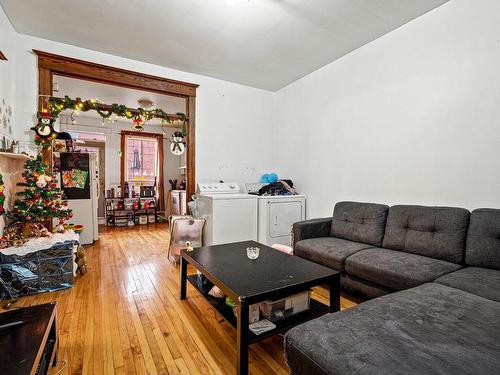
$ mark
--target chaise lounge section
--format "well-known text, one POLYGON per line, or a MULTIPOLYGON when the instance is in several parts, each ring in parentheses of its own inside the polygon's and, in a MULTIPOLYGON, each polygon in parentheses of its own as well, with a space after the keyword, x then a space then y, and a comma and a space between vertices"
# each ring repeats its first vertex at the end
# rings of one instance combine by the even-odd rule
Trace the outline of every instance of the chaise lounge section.
MULTIPOLYGON (((343 272, 343 288, 370 297, 382 296, 363 303, 353 308, 319 318, 290 330, 285 337, 286 359, 294 374, 499 374, 500 368, 500 209, 479 209, 472 212, 458 208, 411 206, 394 206, 387 209, 387 218, 380 245, 352 251, 347 257, 342 249, 338 255, 333 248, 315 250, 314 255, 307 251, 307 246, 312 246, 313 234, 326 234, 316 229, 301 230, 306 223, 297 223, 294 228, 295 248, 297 255, 316 260, 336 258, 338 270, 343 272)), ((361 203, 341 202, 336 205, 334 217, 342 218, 353 230, 342 234, 344 242, 360 238, 359 232, 388 206, 361 203), (358 205, 371 207, 360 209, 358 205)), ((336 220, 330 219, 330 225, 335 226, 336 220)))

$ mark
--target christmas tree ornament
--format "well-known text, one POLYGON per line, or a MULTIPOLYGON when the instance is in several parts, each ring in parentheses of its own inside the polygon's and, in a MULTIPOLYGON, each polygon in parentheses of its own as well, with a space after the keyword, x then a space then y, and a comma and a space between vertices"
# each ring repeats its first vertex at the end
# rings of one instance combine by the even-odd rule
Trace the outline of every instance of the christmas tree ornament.
POLYGON ((36 186, 39 188, 43 188, 47 186, 47 182, 45 178, 47 176, 43 175, 39 175, 39 176, 36 182, 36 186))
POLYGON ((186 148, 184 140, 184 136, 182 132, 176 131, 173 135, 173 139, 170 148, 171 153, 178 156, 183 154, 185 152, 185 148, 186 148))

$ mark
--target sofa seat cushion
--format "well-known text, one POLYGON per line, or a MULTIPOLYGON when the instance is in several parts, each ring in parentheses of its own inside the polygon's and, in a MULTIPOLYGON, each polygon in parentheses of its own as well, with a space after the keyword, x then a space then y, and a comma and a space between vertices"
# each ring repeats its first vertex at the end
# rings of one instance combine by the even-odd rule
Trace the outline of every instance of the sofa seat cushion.
POLYGON ((370 248, 358 252, 347 258, 345 265, 345 269, 346 273, 361 279, 367 280, 392 290, 401 290, 411 288, 427 282, 433 281, 439 277, 451 272, 458 270, 462 267, 456 264, 436 259, 408 253, 382 248, 370 248))
POLYGON ((332 237, 321 237, 319 238, 315 238, 303 240, 296 243, 294 251, 294 254, 317 263, 333 268, 339 271, 343 271, 344 269, 345 261, 347 257, 361 250, 371 247, 370 245, 332 237))
POLYGON ((435 258, 459 264, 463 262, 465 247, 465 240, 468 227, 470 214, 468 210, 462 208, 444 207, 433 207, 409 205, 396 205, 389 209, 382 247, 435 258))
POLYGON ((438 278, 435 282, 459 289, 473 294, 499 302, 500 302, 500 270, 476 267, 468 267, 448 274, 438 278))
POLYGON ((435 374, 497 374, 500 367, 500 304, 496 302, 436 283, 428 283, 421 286, 368 301, 354 307, 307 322, 292 329, 285 336, 286 361, 294 374, 435 374))

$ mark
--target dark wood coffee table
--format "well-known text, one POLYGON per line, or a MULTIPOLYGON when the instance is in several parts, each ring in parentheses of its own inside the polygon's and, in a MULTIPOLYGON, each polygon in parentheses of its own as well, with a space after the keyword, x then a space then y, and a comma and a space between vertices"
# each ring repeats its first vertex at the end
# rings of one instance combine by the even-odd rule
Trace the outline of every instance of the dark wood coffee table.
POLYGON ((191 252, 181 251, 180 300, 186 299, 186 283, 188 279, 225 319, 237 329, 237 374, 248 374, 248 345, 273 335, 285 332, 292 327, 325 314, 340 310, 340 275, 337 271, 298 257, 285 254, 272 248, 253 241, 239 242, 198 248, 191 252), (330 307, 311 298, 310 309, 275 322, 276 328, 257 336, 248 329, 249 321, 249 305, 265 301, 283 298, 293 294, 305 291, 321 284, 328 284, 330 291, 330 307), (238 311, 237 318, 223 300, 208 295, 209 288, 199 284, 197 275, 187 275, 187 267, 188 263, 203 274, 210 281, 236 302, 238 311), (250 245, 260 247, 260 254, 257 260, 247 259, 246 250, 250 245))
POLYGON ((9 329, 0 329, 0 374, 23 375, 48 374, 50 365, 56 366, 57 362, 58 339, 56 321, 56 302, 46 304, 12 310, 0 314, 0 326, 5 326, 6 324, 19 323, 9 329))

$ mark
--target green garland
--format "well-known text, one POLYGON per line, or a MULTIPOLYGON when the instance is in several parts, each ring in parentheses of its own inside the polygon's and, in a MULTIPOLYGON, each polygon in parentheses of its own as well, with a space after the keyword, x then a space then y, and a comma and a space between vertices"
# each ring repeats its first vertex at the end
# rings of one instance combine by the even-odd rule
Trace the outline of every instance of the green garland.
MULTIPOLYGON (((61 111, 68 109, 76 111, 86 112, 90 110, 94 110, 104 119, 109 119, 113 114, 117 116, 133 120, 135 124, 141 124, 152 119, 160 119, 163 124, 172 124, 173 122, 169 114, 168 114, 160 108, 149 110, 138 108, 133 112, 124 105, 119 105, 115 103, 112 103, 109 110, 103 110, 101 104, 95 100, 83 100, 77 96, 76 100, 66 96, 63 98, 48 98, 48 104, 50 113, 53 118, 57 118, 61 111)), ((177 112, 176 115, 182 122, 182 132, 185 137, 187 133, 186 123, 188 119, 184 113, 177 112)))

